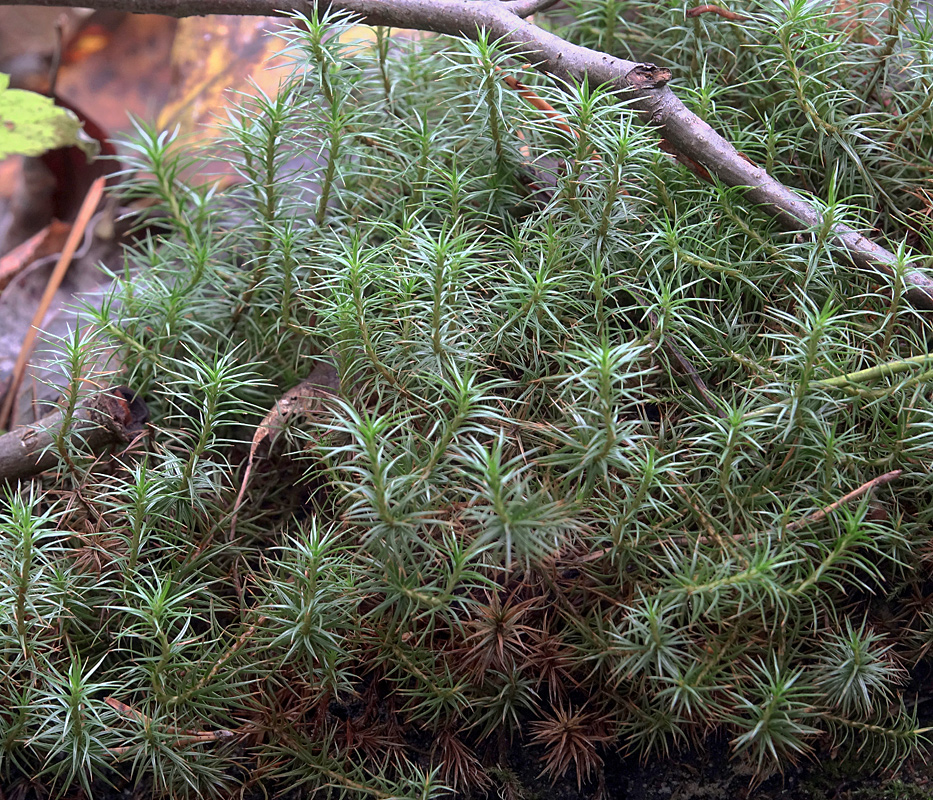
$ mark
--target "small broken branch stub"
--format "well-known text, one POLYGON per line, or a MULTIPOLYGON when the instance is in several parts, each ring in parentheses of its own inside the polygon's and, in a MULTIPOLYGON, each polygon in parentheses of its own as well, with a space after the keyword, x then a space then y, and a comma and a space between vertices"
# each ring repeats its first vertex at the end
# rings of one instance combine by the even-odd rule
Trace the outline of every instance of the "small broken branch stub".
POLYGON ((669 68, 659 67, 652 63, 640 63, 626 73, 624 80, 632 90, 641 91, 663 88, 672 78, 672 72, 669 68))
MULTIPOLYGON (((69 437, 83 440, 83 449, 90 453, 101 454, 111 447, 128 443, 144 432, 148 416, 148 407, 129 387, 119 386, 96 394, 81 404, 74 413, 68 430, 63 432, 69 437)), ((64 420, 63 412, 54 412, 31 425, 19 426, 0 437, 0 482, 29 478, 53 467, 58 463, 59 456, 54 446, 62 431, 64 420)))

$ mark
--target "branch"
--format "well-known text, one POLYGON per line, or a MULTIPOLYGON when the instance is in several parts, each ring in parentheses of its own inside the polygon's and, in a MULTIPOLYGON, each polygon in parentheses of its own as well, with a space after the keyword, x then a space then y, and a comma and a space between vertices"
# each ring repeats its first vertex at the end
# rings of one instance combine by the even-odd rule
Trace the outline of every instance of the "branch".
MULTIPOLYGON (((80 6, 183 17, 210 14, 271 15, 308 14, 314 7, 356 14, 365 24, 416 29, 474 39, 483 28, 520 58, 565 85, 581 84, 586 77, 591 85, 610 84, 666 139, 675 154, 696 163, 727 186, 744 187, 748 200, 773 218, 786 230, 797 231, 820 227, 822 220, 818 209, 756 165, 742 158, 732 145, 684 106, 667 85, 672 72, 649 63, 636 63, 575 45, 522 19, 519 15, 542 7, 538 0, 291 0, 37 0, 0 0, 2 5, 80 6)), ((855 267, 895 275, 896 255, 845 225, 835 225, 830 242, 840 248, 855 267)), ((907 297, 917 307, 933 310, 933 280, 915 269, 906 273, 907 297)))
MULTIPOLYGON (((100 453, 114 445, 127 443, 142 430, 149 413, 145 403, 126 387, 116 387, 94 396, 76 410, 67 435, 71 438, 80 437, 89 452, 100 453)), ((62 412, 55 412, 32 425, 20 426, 0 436, 0 482, 17 480, 30 477, 55 466, 59 457, 54 448, 56 440, 62 431, 63 417, 62 412)))
POLYGON ((861 486, 845 495, 840 499, 800 520, 791 523, 786 526, 785 532, 792 532, 821 521, 827 516, 845 504, 860 498, 878 486, 882 486, 895 480, 902 474, 902 470, 895 470, 872 479, 861 486))

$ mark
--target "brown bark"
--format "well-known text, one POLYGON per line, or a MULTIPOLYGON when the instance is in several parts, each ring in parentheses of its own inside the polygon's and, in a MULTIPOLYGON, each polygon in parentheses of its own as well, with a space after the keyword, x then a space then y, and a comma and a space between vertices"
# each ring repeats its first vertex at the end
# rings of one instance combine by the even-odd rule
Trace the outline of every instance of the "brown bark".
MULTIPOLYGON (((128 443, 143 430, 148 414, 145 404, 125 387, 118 387, 93 396, 76 410, 66 435, 72 439, 79 438, 83 440, 83 446, 88 452, 99 454, 116 445, 128 443)), ((0 437, 0 482, 13 481, 30 477, 55 466, 59 461, 59 455, 55 449, 56 438, 62 433, 63 412, 54 412, 31 425, 19 426, 0 437)))

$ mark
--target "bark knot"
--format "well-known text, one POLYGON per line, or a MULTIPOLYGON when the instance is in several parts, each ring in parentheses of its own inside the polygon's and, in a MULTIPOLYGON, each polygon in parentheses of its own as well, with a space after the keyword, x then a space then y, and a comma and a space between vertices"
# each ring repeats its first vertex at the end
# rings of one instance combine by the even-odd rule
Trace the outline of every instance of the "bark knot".
POLYGON ((672 78, 672 73, 670 69, 658 66, 652 63, 639 63, 625 74, 624 80, 634 90, 656 89, 664 87, 672 78))

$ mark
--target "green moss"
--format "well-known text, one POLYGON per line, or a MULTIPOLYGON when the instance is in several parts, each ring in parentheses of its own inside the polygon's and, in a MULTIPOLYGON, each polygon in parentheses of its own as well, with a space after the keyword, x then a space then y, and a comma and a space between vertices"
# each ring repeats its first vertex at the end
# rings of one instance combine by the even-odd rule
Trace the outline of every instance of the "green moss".
MULTIPOLYGON (((910 309, 898 281, 846 268, 820 229, 796 236, 778 235, 738 190, 698 182, 606 86, 553 90, 542 78, 522 77, 576 132, 572 136, 500 81, 515 65, 494 43, 427 39, 351 48, 340 38, 351 21, 327 17, 285 33, 296 68, 278 97, 246 100, 229 125, 229 158, 244 180, 222 194, 189 185, 198 157, 142 127, 124 162, 136 172, 122 190, 156 200, 157 222, 129 253, 110 300, 61 348, 70 408, 111 375, 88 374, 91 353, 112 352, 120 380, 146 396, 153 417, 149 439, 108 463, 63 440, 60 470, 9 492, 0 515, 0 697, 0 769, 8 782, 35 778, 55 792, 108 779, 151 786, 154 796, 230 796, 254 775, 248 790, 430 799, 447 791, 543 796, 596 790, 620 752, 660 773, 664 757, 717 747, 716 769, 701 758, 680 763, 683 792, 791 791, 780 779, 829 744, 881 771, 924 754, 926 730, 899 698, 933 636, 927 570, 933 502, 933 398, 926 373, 873 368, 928 353, 927 314, 910 309)), ((685 18, 680 4, 619 18, 617 2, 568 22, 572 35, 621 49, 650 41, 658 54, 681 63, 680 92, 750 157, 823 200, 826 215, 927 247, 933 240, 925 193, 930 174, 933 29, 905 29, 885 59, 819 4, 752 2, 743 26, 685 18)), ((879 16, 858 21, 886 38, 879 16)))

